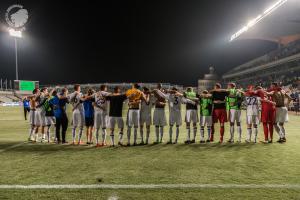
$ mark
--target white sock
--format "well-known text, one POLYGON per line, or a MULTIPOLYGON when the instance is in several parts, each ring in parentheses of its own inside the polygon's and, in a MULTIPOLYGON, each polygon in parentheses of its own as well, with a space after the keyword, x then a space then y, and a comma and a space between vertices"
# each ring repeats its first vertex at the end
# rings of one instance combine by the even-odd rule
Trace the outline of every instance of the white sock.
POLYGON ((175 143, 179 142, 178 141, 179 133, 179 127, 177 125, 176 130, 176 136, 175 143))
POLYGON ((204 141, 204 127, 201 127, 200 130, 200 141, 204 141))
POLYGON ((210 140, 211 134, 211 127, 207 127, 207 128, 208 139, 206 140, 210 140))
POLYGON ((127 130, 127 136, 128 144, 130 144, 131 132, 131 127, 128 127, 127 130))
POLYGON ((190 128, 187 128, 187 141, 190 141, 190 128))
POLYGON ((42 133, 42 140, 45 140, 46 136, 46 134, 44 133, 42 133))
POLYGON ((282 138, 282 134, 280 128, 278 124, 274 125, 274 127, 279 137, 282 138))
POLYGON ((234 139, 234 126, 230 126, 230 140, 233 141, 234 139))
POLYGON ((99 144, 99 129, 96 129, 96 134, 95 132, 96 138, 96 144, 99 144))
POLYGON ((156 142, 159 142, 159 127, 155 127, 156 138, 156 142))
POLYGON ((50 142, 50 126, 47 126, 47 141, 50 142))
POLYGON ((72 138, 74 144, 76 137, 76 127, 73 127, 72 132, 72 138))
POLYGON ((285 138, 285 130, 284 126, 280 126, 279 125, 282 136, 282 138, 285 138))
POLYGON ((247 137, 247 141, 251 142, 249 141, 251 141, 252 132, 252 128, 248 128, 247 131, 247 135, 248 133, 247 137))
POLYGON ((237 126, 238 136, 238 141, 241 142, 242 130, 241 126, 237 126))
POLYGON ((102 143, 105 144, 106 143, 106 139, 107 133, 106 128, 102 128, 102 143))
POLYGON ((150 132, 150 128, 146 130, 146 143, 150 142, 149 141, 150 132))
POLYGON ((36 128, 32 126, 29 132, 29 139, 32 139, 33 134, 34 134, 36 129, 34 129, 36 128))
POLYGON ((110 136, 111 138, 111 143, 113 147, 115 145, 114 138, 114 132, 112 131, 110 136))
POLYGON ((254 141, 256 144, 257 140, 258 132, 258 128, 256 126, 254 129, 254 136, 255 136, 254 141))
POLYGON ((35 139, 33 139, 37 142, 39 138, 39 134, 37 133, 35 133, 35 139))
POLYGON ((144 128, 140 127, 140 132, 141 142, 144 143, 144 136, 143 129, 144 128))
POLYGON ((119 135, 119 142, 122 143, 123 137, 123 132, 120 132, 119 135))
POLYGON ((164 131, 164 127, 162 125, 160 128, 160 142, 164 141, 163 140, 164 131))
POLYGON ((197 126, 193 127, 193 139, 195 142, 196 138, 197 132, 197 127, 195 127, 197 126))
MULTIPOLYGON (((82 129, 81 127, 79 131, 78 142, 81 142, 82 135, 83 131, 83 127, 82 129)), ((88 141, 88 138, 87 139, 88 141)))
POLYGON ((135 126, 134 129, 134 144, 136 144, 137 138, 137 132, 138 130, 135 126))
POLYGON ((170 126, 169 129, 169 142, 173 142, 172 141, 173 127, 174 126, 170 126))

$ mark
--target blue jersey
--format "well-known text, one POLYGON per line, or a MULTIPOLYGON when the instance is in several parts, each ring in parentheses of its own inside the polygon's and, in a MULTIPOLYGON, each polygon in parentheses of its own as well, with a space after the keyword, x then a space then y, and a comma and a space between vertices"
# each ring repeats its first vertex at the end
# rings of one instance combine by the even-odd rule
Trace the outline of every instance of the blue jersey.
POLYGON ((83 102, 85 117, 88 118, 93 118, 94 114, 94 112, 93 101, 91 100, 86 100, 83 102))
POLYGON ((24 108, 30 108, 30 105, 29 100, 24 100, 23 103, 24 108))
POLYGON ((59 99, 58 96, 56 96, 50 100, 49 103, 53 105, 53 109, 54 115, 56 118, 62 118, 64 114, 65 116, 66 114, 66 103, 68 102, 67 99, 59 99))

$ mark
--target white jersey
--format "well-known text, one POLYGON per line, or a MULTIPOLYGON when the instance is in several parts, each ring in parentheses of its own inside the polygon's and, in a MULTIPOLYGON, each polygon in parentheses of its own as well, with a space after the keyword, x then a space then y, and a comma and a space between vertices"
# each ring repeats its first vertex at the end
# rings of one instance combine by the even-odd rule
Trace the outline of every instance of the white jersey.
POLYGON ((38 110, 44 111, 44 107, 43 104, 45 103, 46 99, 46 98, 42 93, 36 100, 38 110))
POLYGON ((255 115, 258 116, 259 114, 259 106, 260 98, 256 96, 246 96, 245 99, 246 104, 247 108, 247 116, 251 116, 255 115))
POLYGON ((75 92, 69 95, 69 102, 72 104, 73 108, 73 112, 78 111, 76 112, 80 111, 78 112, 82 113, 84 112, 84 108, 82 103, 81 100, 81 99, 83 95, 82 93, 77 93, 75 92))
POLYGON ((141 113, 151 113, 152 105, 152 101, 151 100, 154 100, 152 99, 151 98, 150 96, 150 100, 149 102, 147 102, 143 100, 142 99, 141 105, 141 109, 140 107, 141 113))
POLYGON ((107 113, 108 111, 109 102, 106 99, 106 95, 107 97, 110 93, 104 91, 100 91, 100 92, 95 93, 93 97, 95 100, 95 105, 96 103, 95 110, 96 111, 103 111, 107 113))

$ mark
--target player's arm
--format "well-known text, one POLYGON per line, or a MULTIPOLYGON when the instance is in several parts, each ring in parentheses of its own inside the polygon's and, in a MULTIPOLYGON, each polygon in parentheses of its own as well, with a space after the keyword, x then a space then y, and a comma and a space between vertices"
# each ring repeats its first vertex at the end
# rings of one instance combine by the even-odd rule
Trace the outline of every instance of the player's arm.
POLYGON ((161 91, 157 89, 153 90, 161 97, 168 100, 169 98, 169 96, 161 91))

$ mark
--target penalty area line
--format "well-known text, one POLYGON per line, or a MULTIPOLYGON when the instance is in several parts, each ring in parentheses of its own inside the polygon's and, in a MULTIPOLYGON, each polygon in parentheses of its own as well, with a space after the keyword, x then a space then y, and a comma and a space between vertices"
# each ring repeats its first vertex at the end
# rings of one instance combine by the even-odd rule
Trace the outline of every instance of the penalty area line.
POLYGON ((46 184, 44 185, 0 185, 0 189, 277 189, 300 189, 300 184, 139 184, 133 185, 110 184, 100 184, 88 185, 66 184, 62 184, 58 185, 54 184, 46 184))

